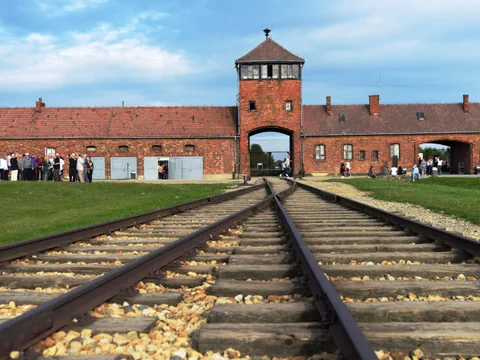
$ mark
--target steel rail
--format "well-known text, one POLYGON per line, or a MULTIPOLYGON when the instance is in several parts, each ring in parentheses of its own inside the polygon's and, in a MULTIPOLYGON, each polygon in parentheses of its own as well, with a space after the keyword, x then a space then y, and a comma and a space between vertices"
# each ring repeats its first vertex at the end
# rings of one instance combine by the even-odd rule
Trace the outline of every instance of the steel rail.
POLYGON ((101 235, 127 227, 134 226, 168 216, 210 204, 220 203, 259 189, 265 186, 264 184, 254 186, 218 195, 182 203, 169 207, 151 211, 140 214, 91 225, 66 231, 2 246, 0 246, 0 264, 4 262, 13 260, 30 254, 47 250, 63 245, 101 235))
POLYGON ((23 350, 68 324, 75 318, 82 316, 87 312, 125 290, 130 288, 144 278, 150 276, 160 269, 212 238, 222 233, 232 226, 259 212, 272 204, 274 196, 270 195, 260 202, 235 213, 183 237, 178 240, 139 258, 119 268, 114 270, 50 301, 39 306, 35 309, 21 315, 0 325, 0 359, 7 358, 12 350, 23 350))
POLYGON ((315 194, 321 198, 328 201, 337 203, 343 206, 362 212, 366 214, 380 219, 395 226, 405 229, 421 236, 432 240, 438 243, 447 245, 454 249, 461 250, 473 256, 480 256, 480 242, 474 239, 466 237, 458 233, 453 233, 400 215, 391 213, 387 211, 338 195, 302 183, 296 182, 298 186, 315 194))
POLYGON ((338 359, 355 360, 377 360, 378 358, 370 344, 354 319, 351 313, 341 299, 321 268, 318 264, 280 200, 285 198, 286 194, 290 194, 297 189, 297 183, 292 180, 293 186, 279 194, 275 194, 273 203, 275 207, 289 239, 293 247, 300 266, 307 280, 308 286, 314 297, 314 303, 320 314, 323 322, 327 323, 331 334, 339 352, 338 359))

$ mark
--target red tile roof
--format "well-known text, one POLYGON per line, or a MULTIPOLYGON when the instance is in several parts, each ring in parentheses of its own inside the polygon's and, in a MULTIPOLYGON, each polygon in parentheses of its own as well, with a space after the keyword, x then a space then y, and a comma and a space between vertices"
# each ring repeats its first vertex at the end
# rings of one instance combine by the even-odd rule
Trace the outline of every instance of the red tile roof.
POLYGON ((93 138, 104 138, 123 137, 128 138, 151 137, 162 137, 171 136, 175 137, 190 136, 235 136, 237 119, 237 107, 121 107, 87 108, 50 108, 46 107, 37 112, 34 108, 0 108, 0 137, 5 138, 68 138, 72 137, 93 138))
POLYGON ((368 105, 332 105, 332 116, 327 116, 325 106, 319 105, 303 105, 303 122, 305 135, 362 135, 385 134, 410 134, 433 133, 476 132, 480 132, 480 103, 470 103, 470 112, 464 113, 462 104, 406 104, 380 105, 380 116, 370 116, 368 105), (425 120, 417 120, 417 112, 424 112, 425 120), (341 113, 345 114, 345 121, 339 121, 337 116, 341 113))
POLYGON ((305 63, 304 59, 301 58, 293 54, 284 48, 276 42, 270 38, 268 38, 255 48, 245 55, 236 60, 236 64, 240 63, 261 62, 294 62, 305 63))

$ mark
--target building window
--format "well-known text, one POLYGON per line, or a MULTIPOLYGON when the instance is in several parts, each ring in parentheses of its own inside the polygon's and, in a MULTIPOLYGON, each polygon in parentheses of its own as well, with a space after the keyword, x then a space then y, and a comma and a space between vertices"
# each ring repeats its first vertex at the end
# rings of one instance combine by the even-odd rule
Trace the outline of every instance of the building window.
POLYGON ((366 155, 366 151, 364 150, 360 150, 359 155, 359 160, 361 161, 365 161, 366 155))
POLYGON ((189 145, 185 145, 185 151, 187 152, 191 152, 195 151, 195 145, 187 144, 189 145))
POLYGON ((288 111, 292 111, 293 109, 292 102, 291 100, 287 100, 285 103, 285 110, 288 111))
POLYGON ((299 64, 282 64, 281 67, 281 78, 284 79, 299 79, 300 75, 299 64))
POLYGON ((240 69, 241 77, 241 79, 259 79, 260 77, 260 72, 259 65, 242 65, 240 69))
POLYGON ((346 160, 351 160, 353 157, 353 146, 350 144, 345 144, 343 150, 344 154, 343 158, 346 160))
POLYGON ((338 120, 341 121, 345 121, 345 114, 343 113, 339 113, 338 116, 338 120))
POLYGON ((255 101, 249 101, 249 111, 251 112, 255 112, 256 110, 256 106, 255 101))
POLYGON ((379 158, 379 154, 378 150, 374 150, 372 153, 372 160, 373 160, 377 161, 379 158))
POLYGON ((279 65, 277 64, 268 64, 264 65, 261 65, 261 78, 264 79, 278 79, 279 71, 279 65))
POLYGON ((162 152, 162 145, 153 145, 152 147, 152 151, 155 152, 162 152))
POLYGON ((122 145, 124 146, 119 146, 118 148, 118 152, 123 153, 127 153, 129 150, 129 146, 122 145))
POLYGON ((45 149, 45 156, 55 156, 56 154, 56 148, 48 147, 46 148, 45 149))
POLYGON ((87 146, 86 148, 86 152, 95 152, 97 151, 96 146, 87 146))
POLYGON ((424 112, 417 112, 417 119, 421 121, 424 120, 425 120, 425 116, 424 112))
POLYGON ((393 160, 394 156, 395 158, 396 156, 398 160, 400 157, 400 145, 398 144, 391 144, 390 147, 390 156, 393 160))
POLYGON ((316 160, 325 160, 325 146, 323 145, 316 145, 315 152, 315 156, 316 160))

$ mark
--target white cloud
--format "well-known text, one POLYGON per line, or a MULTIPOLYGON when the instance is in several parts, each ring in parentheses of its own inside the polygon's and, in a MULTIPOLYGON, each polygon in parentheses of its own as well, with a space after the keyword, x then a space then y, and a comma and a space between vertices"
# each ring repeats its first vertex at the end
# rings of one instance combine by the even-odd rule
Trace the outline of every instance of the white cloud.
POLYGON ((36 3, 38 8, 45 13, 50 16, 59 16, 70 13, 80 12, 85 10, 89 8, 94 8, 102 4, 107 2, 109 0, 37 0, 36 3))
POLYGON ((339 0, 331 8, 326 7, 320 17, 326 19, 320 27, 292 30, 286 40, 287 48, 291 47, 309 62, 314 62, 322 66, 329 64, 344 66, 350 64, 354 66, 360 64, 388 64, 410 61, 418 63, 429 59, 456 60, 463 60, 480 56, 480 42, 475 34, 480 30, 477 15, 480 11, 480 2, 476 0, 465 0, 454 2, 450 0, 421 1, 415 0, 339 0))
POLYGON ((120 81, 159 82, 176 76, 188 74, 193 71, 193 67, 181 51, 169 51, 149 43, 142 34, 136 30, 135 21, 129 23, 123 28, 114 28, 108 25, 103 25, 87 33, 65 34, 62 38, 45 34, 33 33, 21 38, 6 34, 0 46, 0 76, 3 88, 13 91, 60 88, 65 85, 101 83, 103 81, 120 81))

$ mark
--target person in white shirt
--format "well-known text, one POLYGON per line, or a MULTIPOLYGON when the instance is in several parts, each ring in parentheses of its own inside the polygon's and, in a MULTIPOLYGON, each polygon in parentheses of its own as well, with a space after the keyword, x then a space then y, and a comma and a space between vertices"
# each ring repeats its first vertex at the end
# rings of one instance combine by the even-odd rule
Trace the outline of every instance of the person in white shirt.
POLYGON ((438 175, 441 175, 442 173, 443 160, 439 158, 438 159, 437 163, 438 175))
POLYGON ((391 175, 393 176, 397 176, 398 174, 398 168, 396 167, 392 167, 391 170, 391 175))
POLYGON ((64 161, 63 157, 60 157, 60 178, 63 178, 63 173, 64 165, 65 161, 64 161))
POLYGON ((8 180, 8 171, 9 173, 8 167, 8 163, 6 157, 4 158, 0 158, 0 180, 8 180))
POLYGON ((82 156, 80 154, 77 159, 77 168, 76 166, 77 171, 77 175, 79 179, 80 182, 85 182, 84 175, 84 171, 83 173, 84 167, 84 160, 82 156))

